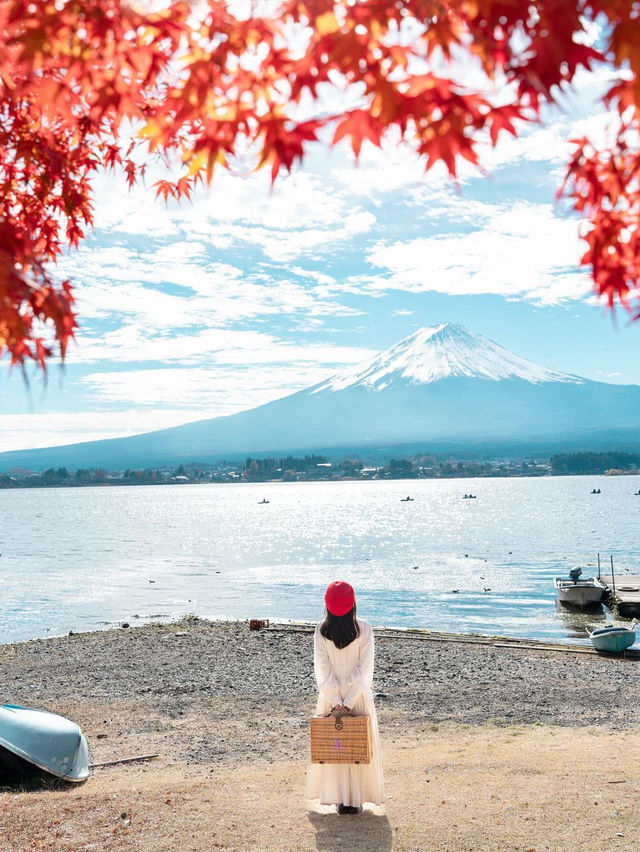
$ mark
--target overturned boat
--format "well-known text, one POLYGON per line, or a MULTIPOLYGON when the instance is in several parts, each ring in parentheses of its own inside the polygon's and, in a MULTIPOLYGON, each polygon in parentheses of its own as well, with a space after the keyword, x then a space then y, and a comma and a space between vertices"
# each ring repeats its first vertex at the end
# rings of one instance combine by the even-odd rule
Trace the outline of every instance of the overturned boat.
POLYGON ((610 625, 587 632, 593 646, 597 651, 614 654, 619 654, 624 652, 628 648, 636 642, 636 631, 637 623, 635 618, 630 627, 610 625))
POLYGON ((81 782, 87 779, 89 772, 89 753, 86 739, 77 724, 62 716, 46 711, 9 704, 0 706, 0 764, 19 772, 24 763, 28 768, 35 767, 67 782, 81 782))

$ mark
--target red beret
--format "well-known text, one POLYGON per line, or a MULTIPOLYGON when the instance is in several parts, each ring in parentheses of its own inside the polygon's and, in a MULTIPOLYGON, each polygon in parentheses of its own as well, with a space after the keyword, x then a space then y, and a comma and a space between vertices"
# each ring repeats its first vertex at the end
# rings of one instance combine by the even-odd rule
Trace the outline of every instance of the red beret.
POLYGON ((341 616, 347 614, 353 607, 355 603, 355 594, 352 586, 345 582, 341 581, 334 581, 328 586, 325 596, 325 603, 327 608, 330 613, 336 616, 341 616))

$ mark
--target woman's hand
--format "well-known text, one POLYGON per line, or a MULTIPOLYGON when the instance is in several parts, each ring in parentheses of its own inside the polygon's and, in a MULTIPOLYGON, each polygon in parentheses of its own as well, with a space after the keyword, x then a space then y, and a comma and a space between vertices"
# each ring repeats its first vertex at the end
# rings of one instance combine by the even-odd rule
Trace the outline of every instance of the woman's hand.
POLYGON ((335 705, 330 712, 333 714, 338 714, 345 715, 351 713, 350 708, 344 705, 335 705))

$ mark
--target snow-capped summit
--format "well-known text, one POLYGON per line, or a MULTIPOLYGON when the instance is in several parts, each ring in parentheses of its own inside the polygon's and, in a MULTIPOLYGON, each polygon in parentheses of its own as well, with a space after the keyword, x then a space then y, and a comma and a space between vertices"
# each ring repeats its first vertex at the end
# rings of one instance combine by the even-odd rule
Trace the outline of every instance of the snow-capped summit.
POLYGON ((424 327, 376 356, 332 377, 317 387, 314 392, 343 390, 360 384, 372 390, 382 390, 394 380, 399 378, 414 384, 427 384, 451 377, 479 378, 487 380, 522 379, 535 384, 550 382, 584 383, 580 377, 552 370, 515 355, 487 338, 451 322, 439 325, 424 327))

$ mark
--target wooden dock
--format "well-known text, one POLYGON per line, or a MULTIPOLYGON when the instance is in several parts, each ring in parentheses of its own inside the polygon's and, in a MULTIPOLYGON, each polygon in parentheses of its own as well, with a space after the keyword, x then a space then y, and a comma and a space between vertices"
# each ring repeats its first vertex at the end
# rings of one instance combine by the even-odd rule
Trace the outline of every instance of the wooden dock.
POLYGON ((613 577, 603 572, 601 578, 610 594, 608 605, 615 609, 621 617, 631 618, 635 616, 640 616, 640 575, 624 574, 614 574, 613 577))

